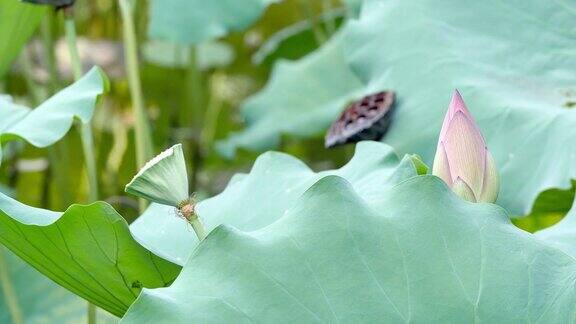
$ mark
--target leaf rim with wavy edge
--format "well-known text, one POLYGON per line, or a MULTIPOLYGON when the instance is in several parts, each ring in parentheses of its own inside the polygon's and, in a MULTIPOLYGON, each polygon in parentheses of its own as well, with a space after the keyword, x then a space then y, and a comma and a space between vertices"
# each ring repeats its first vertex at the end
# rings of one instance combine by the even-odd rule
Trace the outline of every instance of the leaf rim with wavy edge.
POLYGON ((4 195, 0 195, 0 242, 39 271, 72 292, 117 316, 121 317, 137 296, 140 286, 159 287, 168 285, 180 271, 180 267, 155 255, 136 242, 131 234, 127 222, 106 202, 98 202, 88 205, 71 205, 65 212, 60 213, 28 206, 4 195))
MULTIPOLYGON (((376 191, 418 174, 411 156, 400 159, 391 147, 380 142, 364 141, 357 144, 355 154, 349 162, 338 169, 315 172, 298 159, 284 153, 268 152, 258 156, 249 174, 236 174, 221 194, 197 203, 196 211, 207 230, 212 230, 222 223, 243 230, 254 230, 265 226, 281 217, 284 210, 317 180, 327 175, 338 175, 347 179, 355 185, 358 191, 365 195, 374 195, 376 191), (272 189, 259 191, 261 182, 266 182, 272 189), (249 209, 251 213, 251 217, 236 217, 249 209), (266 208, 274 209, 273 213, 265 213, 266 208)), ((138 242, 158 255, 176 264, 183 265, 198 242, 192 230, 182 218, 177 217, 174 207, 156 204, 152 204, 130 227, 133 234, 138 242)))
MULTIPOLYGON (((4 103, 10 110, 7 114, 18 112, 19 116, 13 119, 9 125, 3 124, 0 130, 0 164, 2 159, 2 153, 1 144, 12 140, 21 139, 37 147, 43 148, 51 145, 64 137, 68 132, 76 119, 83 123, 88 123, 92 118, 98 98, 108 89, 109 83, 105 73, 98 67, 94 67, 77 81, 54 95, 34 109, 15 104, 6 98, 0 98, 0 108, 4 103), (50 116, 51 120, 45 117, 50 116)), ((0 112, 7 109, 0 109, 0 112)))
POLYGON ((412 177, 385 191, 376 200, 368 201, 357 195, 347 181, 336 176, 323 177, 303 195, 280 220, 258 231, 244 232, 221 225, 201 243, 171 287, 143 291, 121 322, 130 323, 157 318, 179 322, 196 320, 206 322, 264 322, 268 321, 325 322, 333 320, 346 322, 371 321, 459 322, 466 318, 478 321, 500 322, 526 320, 563 323, 575 316, 576 289, 569 289, 568 280, 574 288, 573 274, 576 269, 576 259, 535 236, 512 226, 505 209, 492 204, 466 202, 455 196, 439 178, 429 175, 412 177), (471 250, 481 253, 481 260, 470 254, 471 250), (537 287, 541 294, 530 294, 537 287), (313 255, 311 247, 320 251, 313 255))

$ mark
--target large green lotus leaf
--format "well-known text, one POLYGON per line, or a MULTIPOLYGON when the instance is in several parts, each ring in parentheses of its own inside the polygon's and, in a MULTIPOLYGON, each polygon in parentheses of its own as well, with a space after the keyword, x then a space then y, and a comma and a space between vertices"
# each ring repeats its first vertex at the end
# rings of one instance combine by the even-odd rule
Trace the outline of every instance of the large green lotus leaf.
POLYGON ((243 131, 234 135, 218 144, 218 151, 225 156, 232 157, 238 147, 252 150, 265 150, 278 146, 281 134, 286 134, 301 138, 322 135, 348 102, 359 97, 363 90, 363 86, 359 80, 351 71, 344 59, 342 47, 343 37, 340 31, 318 50, 297 61, 289 61, 281 60, 275 65, 270 80, 263 90, 246 100, 241 108, 248 127, 243 131))
POLYGON ((545 240, 554 244, 559 248, 576 258, 576 204, 573 204, 572 208, 564 218, 558 223, 550 227, 536 233, 537 236, 545 240))
POLYGON ((506 212, 496 205, 468 203, 455 196, 440 179, 433 176, 415 177, 367 196, 361 194, 347 181, 337 176, 327 176, 318 181, 287 209, 283 216, 271 225, 255 231, 246 232, 226 226, 217 227, 196 249, 176 281, 168 288, 144 290, 125 316, 124 323, 158 322, 247 323, 314 323, 318 322, 369 323, 482 323, 569 323, 576 319, 575 259, 552 245, 512 225, 506 212))
POLYGON ((350 26, 346 39, 346 55, 356 72, 370 89, 390 88, 397 92, 399 104, 393 123, 385 140, 401 152, 418 152, 428 162, 432 161, 441 124, 453 90, 459 89, 483 132, 501 175, 501 192, 498 203, 517 216, 528 213, 537 195, 548 188, 570 188, 570 179, 576 178, 576 111, 569 109, 576 101, 576 84, 574 42, 576 6, 573 2, 526 0, 504 1, 493 0, 483 1, 433 0, 393 1, 370 0, 366 2, 359 20, 350 26))
POLYGON ((178 274, 180 267, 157 256, 143 247, 134 240, 124 219, 107 203, 97 202, 87 206, 73 205, 62 213, 27 206, 0 193, 0 242, 21 258, 45 275, 67 289, 115 315, 122 316, 138 295, 142 287, 162 287, 168 285, 178 274))
MULTIPOLYGON (((0 97, 0 143, 20 138, 37 147, 46 147, 53 144, 65 136, 71 127, 75 118, 84 123, 91 121, 97 99, 107 88, 107 79, 101 70, 95 67, 79 80, 73 84, 59 92, 36 108, 32 109, 15 104, 6 96, 0 97)), ((1 160, 1 149, 0 151, 0 162, 1 160)))
MULTIPOLYGON (((41 274, 16 256, 0 246, 0 281, 0 323, 11 323, 14 319, 11 311, 7 304, 8 297, 16 301, 17 309, 13 311, 21 314, 24 323, 82 323, 87 321, 87 302, 67 291, 41 274), (7 295, 6 284, 13 294, 7 295)), ((117 323, 118 319, 100 310, 98 311, 98 323, 117 323)))
MULTIPOLYGON (((410 158, 404 158, 401 162, 389 146, 376 142, 363 142, 358 144, 355 155, 349 163, 339 169, 316 173, 300 161, 286 154, 273 152, 265 153, 257 159, 250 173, 246 175, 237 175, 221 194, 198 203, 196 210, 202 221, 210 231, 223 223, 247 231, 260 229, 278 220, 285 212, 309 187, 319 179, 328 175, 337 175, 348 180, 360 194, 366 197, 378 195, 381 190, 416 175, 416 170, 410 158)), ((184 265, 197 242, 196 236, 189 225, 182 219, 177 217, 173 207, 161 205, 152 205, 144 214, 131 225, 131 230, 135 238, 144 246, 158 255, 177 264, 184 265)))
POLYGON ((225 35, 232 31, 239 31, 248 27, 260 17, 269 4, 279 1, 277 0, 212 0, 208 1, 202 0, 152 0, 150 7, 149 37, 156 39, 166 40, 185 45, 197 44, 207 40, 211 40, 225 35))
POLYGON ((22 48, 37 28, 47 8, 30 4, 26 4, 16 0, 0 0, 0 80, 9 69, 13 61, 18 55, 22 48))

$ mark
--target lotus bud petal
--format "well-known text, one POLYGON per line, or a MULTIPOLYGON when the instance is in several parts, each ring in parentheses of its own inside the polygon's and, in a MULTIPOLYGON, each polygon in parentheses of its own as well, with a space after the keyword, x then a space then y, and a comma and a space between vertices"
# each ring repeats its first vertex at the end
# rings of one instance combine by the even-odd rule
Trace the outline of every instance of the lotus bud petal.
POLYGON ((185 161, 181 144, 177 144, 166 150, 147 163, 136 175, 126 187, 125 191, 136 196, 146 199, 150 201, 179 208, 184 203, 189 201, 189 188, 185 161))
POLYGON ((453 191, 464 199, 474 202, 495 202, 497 198, 499 189, 499 178, 493 158, 487 149, 485 141, 477 125, 471 115, 457 89, 453 95, 448 111, 443 122, 433 166, 433 174, 444 180, 453 191))

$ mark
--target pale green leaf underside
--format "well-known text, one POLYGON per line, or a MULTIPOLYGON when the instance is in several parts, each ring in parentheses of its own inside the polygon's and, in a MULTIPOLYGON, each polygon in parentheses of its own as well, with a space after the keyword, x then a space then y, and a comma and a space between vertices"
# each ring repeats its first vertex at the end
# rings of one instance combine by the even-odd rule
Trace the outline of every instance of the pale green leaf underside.
POLYGON ((16 0, 0 0, 0 79, 8 72, 14 59, 18 56, 22 48, 35 31, 47 9, 45 6, 38 6, 30 4, 26 4, 16 0))
POLYGON ((297 61, 291 62, 282 60, 276 63, 269 81, 265 88, 245 101, 242 106, 242 112, 248 126, 244 131, 234 134, 224 141, 218 143, 218 151, 225 156, 232 157, 238 147, 258 151, 273 148, 279 145, 281 135, 285 134, 301 138, 316 136, 323 136, 330 125, 349 102, 360 97, 363 91, 362 84, 346 65, 342 50, 343 36, 340 32, 332 37, 326 44, 317 51, 297 61))
POLYGON ((570 179, 576 178, 576 111, 565 108, 576 99, 576 54, 574 50, 576 7, 572 1, 557 1, 519 0, 503 2, 496 0, 470 2, 453 0, 439 2, 430 0, 402 1, 371 0, 366 2, 360 19, 350 26, 346 39, 347 56, 353 68, 370 89, 391 88, 397 92, 399 104, 394 121, 385 140, 401 152, 418 152, 428 162, 432 161, 440 126, 452 92, 456 87, 460 90, 471 112, 478 122, 501 174, 501 191, 498 202, 513 214, 520 215, 528 213, 539 192, 552 187, 570 188, 570 179))
POLYGON ((124 219, 109 204, 98 202, 87 206, 73 205, 64 213, 59 213, 27 206, 0 194, 0 242, 42 273, 64 287, 115 315, 122 316, 128 307, 138 295, 142 287, 163 287, 170 283, 179 272, 180 267, 156 256, 134 240, 124 219))
MULTIPOLYGON (((5 262, 9 273, 0 275, 0 323, 10 323, 14 320, 7 305, 7 296, 3 292, 5 283, 2 278, 10 280, 9 284, 13 289, 18 307, 25 323, 35 324, 64 323, 82 323, 87 321, 87 302, 67 291, 41 274, 16 256, 0 246, 0 263, 5 262)), ((99 309, 98 318, 98 323, 115 323, 119 320, 99 309)))
POLYGON ((519 322, 566 323, 576 320, 575 259, 547 242, 512 225, 503 209, 491 204, 474 204, 463 201, 453 194, 440 179, 432 176, 417 176, 371 195, 361 194, 346 180, 337 176, 326 176, 318 181, 290 206, 276 222, 258 230, 247 232, 225 226, 217 227, 194 252, 176 281, 168 288, 144 290, 124 318, 124 323, 157 322, 248 323, 252 322, 275 323, 377 322, 394 323, 416 322, 427 323, 515 323, 519 322))
MULTIPOLYGON (((273 152, 266 153, 257 159, 250 173, 246 175, 236 176, 223 193, 199 203, 195 209, 205 225, 210 231, 222 223, 243 230, 255 230, 266 226, 281 218, 284 212, 316 181, 328 175, 337 175, 350 181, 356 190, 364 196, 378 195, 378 192, 403 180, 416 175, 416 169, 408 157, 400 161, 391 148, 384 144, 376 142, 362 142, 357 147, 355 157, 343 168, 315 173, 302 162, 286 154, 273 152)), ((197 243, 196 235, 183 219, 177 217, 174 208, 161 205, 152 205, 142 216, 131 225, 131 230, 136 239, 144 246, 160 256, 177 264, 183 265, 197 243)))
POLYGON ((224 36, 233 31, 239 31, 248 27, 260 17, 269 4, 276 2, 278 0, 212 0, 208 1, 202 0, 153 0, 150 5, 150 20, 148 33, 151 38, 165 40, 184 45, 192 45, 224 36))
MULTIPOLYGON (((76 118, 85 123, 89 122, 92 118, 97 99, 105 90, 107 86, 107 80, 100 68, 94 67, 78 81, 54 95, 36 108, 32 109, 14 104, 8 97, 0 97, 0 143, 20 138, 37 147, 46 147, 53 144, 62 138, 68 132, 76 118)), ((0 162, 1 160, 1 149, 0 151, 0 162)))

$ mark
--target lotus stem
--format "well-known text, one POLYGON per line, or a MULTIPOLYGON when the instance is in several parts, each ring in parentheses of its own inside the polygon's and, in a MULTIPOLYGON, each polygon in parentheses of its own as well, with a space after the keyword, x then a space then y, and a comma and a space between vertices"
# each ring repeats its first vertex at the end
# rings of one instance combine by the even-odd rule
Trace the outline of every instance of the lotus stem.
POLYGON ((198 216, 195 212, 195 204, 192 197, 189 202, 185 202, 178 209, 182 216, 191 224, 196 235, 199 241, 203 241, 207 236, 206 231, 198 216))
POLYGON ((12 283, 9 273, 8 265, 6 259, 4 251, 4 247, 0 245, 0 286, 2 290, 13 324, 24 324, 22 313, 17 296, 12 283))
POLYGON ((328 38, 323 29, 321 28, 318 17, 314 15, 314 11, 310 0, 299 0, 300 6, 302 12, 306 17, 312 27, 313 34, 316 41, 319 46, 325 43, 328 38))
POLYGON ((129 86, 134 108, 135 122, 135 139, 136 145, 137 167, 140 168, 153 156, 152 139, 144 102, 140 76, 139 71, 139 62, 137 48, 137 44, 133 14, 133 7, 129 0, 119 0, 120 8, 123 21, 123 33, 125 48, 125 54, 126 64, 129 86))
MULTIPOLYGON (((88 193, 90 202, 97 201, 99 194, 95 159, 94 148, 93 150, 94 144, 91 123, 80 123, 80 132, 88 179, 89 188, 88 193)), ((63 10, 65 22, 65 33, 70 57, 74 80, 77 81, 82 77, 83 71, 77 44, 76 28, 75 26, 73 14, 73 7, 68 7, 63 10)))
POLYGON ((205 153, 212 146, 214 139, 219 116, 221 112, 222 106, 222 100, 219 98, 217 93, 213 89, 214 85, 214 80, 211 80, 210 85, 211 94, 206 113, 204 120, 204 125, 201 133, 201 137, 200 141, 202 148, 202 152, 205 153))
POLYGON ((52 11, 48 11, 45 17, 42 22, 41 29, 42 41, 43 47, 43 51, 50 79, 50 92, 55 93, 60 86, 60 82, 58 74, 58 70, 56 62, 55 51, 54 36, 52 26, 53 19, 54 15, 52 11))
MULTIPOLYGON (((80 132, 88 179, 89 188, 88 193, 90 203, 98 200, 99 193, 94 148, 93 134, 90 122, 84 123, 80 122, 80 132)), ((83 72, 77 42, 76 30, 73 13, 73 5, 64 9, 63 13, 65 21, 65 33, 70 57, 74 80, 77 81, 82 77, 83 72)), ((96 324, 96 307, 93 303, 88 303, 87 312, 88 324, 96 324)))
MULTIPOLYGON (((334 34, 337 28, 336 27, 336 16, 334 16, 328 18, 326 24, 326 30, 329 35, 330 35, 334 34)), ((332 0, 324 0, 322 4, 323 6, 323 10, 324 14, 330 14, 331 10, 333 9, 333 5, 332 0)))
POLYGON ((34 104, 42 102, 43 95, 38 86, 34 81, 33 77, 32 64, 32 60, 29 52, 27 47, 24 47, 21 53, 21 57, 20 61, 22 69, 24 79, 29 92, 32 96, 32 99, 34 104))

